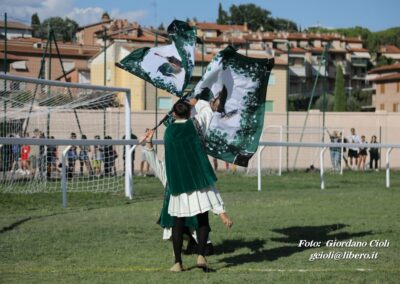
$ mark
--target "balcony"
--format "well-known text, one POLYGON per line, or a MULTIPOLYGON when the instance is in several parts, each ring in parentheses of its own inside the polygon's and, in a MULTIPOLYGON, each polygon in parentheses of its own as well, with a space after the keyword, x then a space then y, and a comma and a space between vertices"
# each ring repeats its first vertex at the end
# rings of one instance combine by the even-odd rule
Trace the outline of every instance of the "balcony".
POLYGON ((352 57, 351 61, 351 65, 357 67, 364 67, 366 68, 368 64, 368 59, 364 58, 360 58, 356 57, 357 58, 352 57))

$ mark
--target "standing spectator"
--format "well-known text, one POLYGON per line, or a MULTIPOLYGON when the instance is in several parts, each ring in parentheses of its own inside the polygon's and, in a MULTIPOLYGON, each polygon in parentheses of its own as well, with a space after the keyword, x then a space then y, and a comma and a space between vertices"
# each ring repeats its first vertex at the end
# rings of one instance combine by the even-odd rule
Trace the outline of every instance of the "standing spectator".
MULTIPOLYGON (((29 165, 31 170, 32 175, 35 176, 36 174, 36 170, 38 166, 39 163, 40 149, 39 145, 32 145, 30 146, 29 165)), ((40 130, 36 128, 33 133, 34 134, 32 138, 39 138, 41 133, 41 131, 40 130)))
POLYGON ((28 145, 22 145, 21 150, 21 174, 24 175, 29 175, 30 173, 30 168, 28 158, 29 160, 30 150, 30 146, 28 145))
MULTIPOLYGON (((105 176, 110 176, 112 173, 112 163, 114 151, 113 149, 113 145, 105 145, 104 148, 104 172, 105 176)), ((110 140, 113 138, 110 136, 106 136, 105 139, 110 140)))
MULTIPOLYGON (((89 175, 92 175, 93 173, 91 165, 89 160, 90 146, 88 145, 83 145, 79 146, 80 150, 79 154, 80 170, 80 175, 83 176, 83 168, 85 165, 88 172, 89 175)), ((82 134, 81 137, 82 140, 87 140, 87 136, 84 134, 82 134)))
MULTIPOLYGON (((360 147, 359 152, 359 158, 358 169, 365 170, 366 168, 366 158, 368 154, 367 153, 367 147, 360 147)), ((362 135, 361 138, 361 143, 365 144, 366 143, 367 143, 365 139, 365 135, 362 135)))
MULTIPOLYGON (((330 147, 330 153, 333 170, 337 172, 340 171, 340 166, 341 148, 339 147, 330 147)), ((330 138, 330 142, 333 143, 339 143, 340 141, 340 139, 337 131, 335 129, 332 134, 327 130, 328 134, 330 138)))
MULTIPOLYGON (((353 169, 356 169, 358 165, 358 147, 349 147, 348 155, 350 167, 353 169)), ((354 128, 351 128, 351 134, 348 139, 348 142, 351 143, 360 143, 360 138, 356 133, 354 128)))
MULTIPOLYGON (((53 145, 48 145, 47 148, 46 161, 47 159, 47 179, 50 179, 51 177, 51 173, 59 171, 59 169, 57 166, 57 161, 58 157, 57 150, 57 146, 53 145)), ((54 136, 51 136, 50 139, 55 139, 54 136)))
MULTIPOLYGON (((93 154, 92 158, 93 162, 93 170, 96 177, 100 177, 101 176, 101 172, 102 162, 104 158, 103 151, 104 153, 104 149, 103 146, 99 145, 94 145, 93 148, 93 154)), ((98 135, 97 134, 94 138, 98 140, 100 139, 100 136, 98 135)))
MULTIPOLYGON (((74 174, 76 161, 78 156, 77 155, 77 147, 74 145, 72 145, 68 151, 67 153, 68 167, 67 171, 68 175, 68 178, 72 178, 74 174)), ((69 138, 75 140, 76 138, 76 133, 72 132, 69 138)))
MULTIPOLYGON (((135 155, 135 151, 133 151, 131 157, 131 163, 132 177, 134 174, 134 165, 135 155)), ((126 155, 125 151, 125 147, 124 146, 123 153, 123 158, 124 174, 125 172, 125 155, 126 155)), ((131 132, 131 136, 130 138, 131 140, 136 139, 137 139, 137 136, 131 132)), ((125 135, 121 138, 124 139, 125 139, 125 135)))
MULTIPOLYGON (((44 179, 46 170, 47 170, 46 163, 46 146, 44 145, 40 145, 39 148, 38 166, 39 172, 39 178, 44 179)), ((39 136, 40 139, 45 139, 45 135, 42 131, 39 136)))
MULTIPOLYGON (((17 144, 13 144, 15 145, 12 145, 12 154, 13 160, 12 169, 13 171, 17 171, 19 170, 21 166, 20 167, 21 153, 21 145, 17 144)), ((19 138, 18 135, 15 137, 19 138)))
MULTIPOLYGON (((378 172, 378 161, 380 158, 379 148, 370 148, 369 151, 370 155, 370 159, 369 164, 371 171, 373 168, 373 164, 376 172, 377 170, 378 172)), ((371 141, 370 144, 378 144, 377 137, 378 136, 374 135, 371 137, 371 141)))
POLYGON ((114 149, 113 148, 112 162, 111 162, 112 164, 113 174, 111 175, 116 176, 117 176, 116 161, 117 157, 118 159, 118 154, 116 150, 114 149))

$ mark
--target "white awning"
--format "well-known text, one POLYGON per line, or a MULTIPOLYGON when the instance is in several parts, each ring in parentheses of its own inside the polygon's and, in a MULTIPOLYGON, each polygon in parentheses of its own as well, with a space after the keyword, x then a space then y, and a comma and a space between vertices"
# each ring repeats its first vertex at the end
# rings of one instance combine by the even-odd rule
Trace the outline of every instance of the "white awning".
POLYGON ((15 70, 20 70, 25 71, 27 70, 26 61, 16 61, 12 63, 11 64, 12 68, 15 70))
POLYGON ((366 58, 370 59, 371 57, 369 53, 367 52, 353 52, 352 57, 357 58, 366 58))

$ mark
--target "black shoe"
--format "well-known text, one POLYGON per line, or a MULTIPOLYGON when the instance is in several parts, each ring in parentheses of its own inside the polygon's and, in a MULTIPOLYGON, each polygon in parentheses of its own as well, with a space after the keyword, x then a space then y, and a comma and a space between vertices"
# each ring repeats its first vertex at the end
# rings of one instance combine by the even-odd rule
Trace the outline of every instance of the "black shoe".
POLYGON ((214 254, 214 250, 213 245, 212 243, 208 243, 205 250, 205 256, 209 256, 214 254))

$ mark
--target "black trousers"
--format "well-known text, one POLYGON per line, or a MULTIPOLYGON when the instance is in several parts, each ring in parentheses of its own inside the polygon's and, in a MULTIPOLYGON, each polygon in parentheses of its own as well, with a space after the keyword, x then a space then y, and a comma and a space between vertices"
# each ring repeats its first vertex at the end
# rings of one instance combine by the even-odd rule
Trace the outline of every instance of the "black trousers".
MULTIPOLYGON (((175 263, 182 263, 182 258, 181 258, 183 242, 183 237, 185 225, 185 217, 174 217, 174 225, 172 228, 172 237, 173 247, 175 258, 175 263)), ((198 227, 196 230, 198 246, 198 254, 204 256, 207 243, 208 237, 210 230, 208 212, 197 214, 198 227)))

